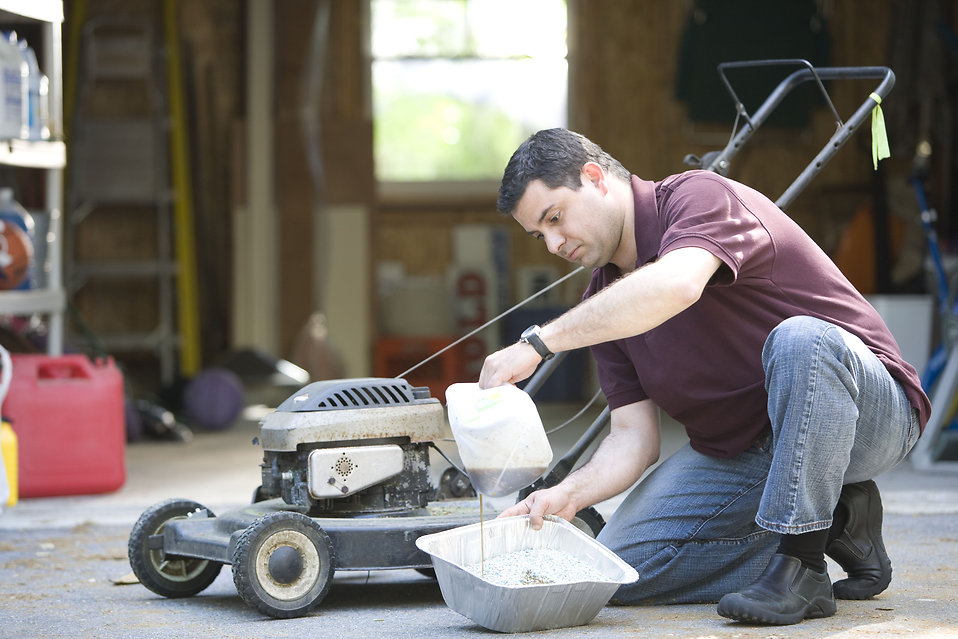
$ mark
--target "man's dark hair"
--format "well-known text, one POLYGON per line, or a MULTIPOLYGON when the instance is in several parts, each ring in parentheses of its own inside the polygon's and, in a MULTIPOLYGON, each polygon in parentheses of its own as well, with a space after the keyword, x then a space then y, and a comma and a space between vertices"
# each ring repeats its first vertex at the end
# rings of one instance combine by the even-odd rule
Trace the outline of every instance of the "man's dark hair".
POLYGON ((619 162, 586 137, 563 128, 553 128, 539 131, 531 136, 514 152, 505 169, 499 191, 497 209, 504 214, 512 215, 531 181, 540 180, 550 189, 564 186, 577 191, 581 185, 580 173, 583 165, 590 161, 596 163, 611 175, 628 181, 631 175, 619 162))

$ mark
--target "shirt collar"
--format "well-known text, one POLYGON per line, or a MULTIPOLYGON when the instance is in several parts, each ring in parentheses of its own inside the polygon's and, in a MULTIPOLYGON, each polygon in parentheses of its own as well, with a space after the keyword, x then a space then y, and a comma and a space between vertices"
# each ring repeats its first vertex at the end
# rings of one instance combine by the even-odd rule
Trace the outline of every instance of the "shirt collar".
POLYGON ((659 228, 654 182, 644 180, 632 174, 631 181, 634 199, 635 220, 634 229, 637 256, 636 267, 640 267, 653 260, 657 257, 662 235, 657 232, 659 228))

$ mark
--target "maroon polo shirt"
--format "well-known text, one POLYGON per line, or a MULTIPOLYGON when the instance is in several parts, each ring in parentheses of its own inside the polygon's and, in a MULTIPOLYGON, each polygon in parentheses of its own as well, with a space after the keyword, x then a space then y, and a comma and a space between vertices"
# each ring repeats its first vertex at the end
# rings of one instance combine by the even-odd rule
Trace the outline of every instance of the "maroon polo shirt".
MULTIPOLYGON (((694 450, 716 457, 733 457, 747 448, 770 426, 761 356, 765 341, 771 330, 786 318, 806 314, 835 324, 860 337, 901 384, 924 426, 931 410, 914 367, 903 360, 896 342, 877 312, 806 233, 767 198, 755 190, 711 172, 694 170, 654 183, 632 176, 638 268, 679 247, 704 248, 724 263, 694 305, 645 334, 593 346, 601 386, 612 409, 649 398, 685 428, 694 450)), ((611 264, 594 270, 585 299, 621 276, 619 268, 611 264)))

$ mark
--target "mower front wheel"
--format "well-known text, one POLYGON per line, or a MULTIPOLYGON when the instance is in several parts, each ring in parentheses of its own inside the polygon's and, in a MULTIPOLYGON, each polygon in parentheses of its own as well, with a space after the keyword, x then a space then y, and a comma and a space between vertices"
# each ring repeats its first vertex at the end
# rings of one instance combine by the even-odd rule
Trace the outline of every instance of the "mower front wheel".
POLYGON ((334 572, 334 556, 331 541, 322 527, 309 517, 292 511, 272 513, 257 520, 242 533, 235 547, 232 558, 233 581, 239 594, 247 604, 266 615, 277 618, 291 618, 307 614, 316 608, 328 592, 334 572))
POLYGON ((222 566, 220 562, 203 559, 166 554, 163 548, 163 532, 166 525, 172 521, 200 515, 212 517, 213 513, 198 503, 190 500, 180 499, 171 499, 156 504, 145 511, 139 518, 132 529, 128 544, 128 555, 131 567, 138 580, 151 591, 165 597, 174 598, 190 597, 207 588, 216 578, 222 566))

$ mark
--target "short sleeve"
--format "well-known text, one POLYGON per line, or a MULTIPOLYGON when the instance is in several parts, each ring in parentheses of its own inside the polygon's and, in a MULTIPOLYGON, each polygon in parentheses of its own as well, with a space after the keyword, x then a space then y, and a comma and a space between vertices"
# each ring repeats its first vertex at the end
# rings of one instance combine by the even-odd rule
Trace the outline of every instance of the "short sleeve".
POLYGON ((599 383, 611 410, 616 408, 647 399, 648 398, 638 378, 635 368, 617 342, 606 342, 589 347, 597 362, 597 367, 599 383))
POLYGON ((670 185, 665 194, 661 212, 664 231, 660 247, 660 256, 678 248, 695 247, 710 251, 728 267, 730 278, 719 283, 730 284, 742 277, 767 276, 772 254, 770 235, 760 219, 742 200, 729 183, 710 173, 694 172, 670 185))

